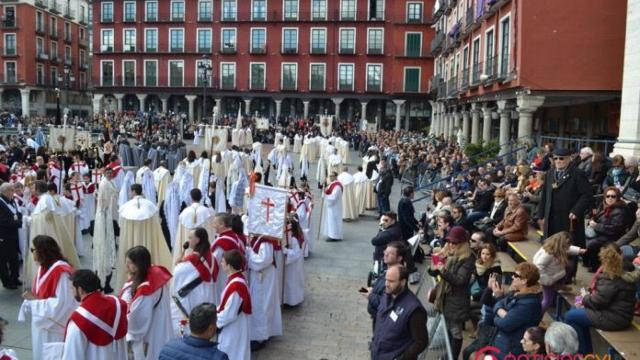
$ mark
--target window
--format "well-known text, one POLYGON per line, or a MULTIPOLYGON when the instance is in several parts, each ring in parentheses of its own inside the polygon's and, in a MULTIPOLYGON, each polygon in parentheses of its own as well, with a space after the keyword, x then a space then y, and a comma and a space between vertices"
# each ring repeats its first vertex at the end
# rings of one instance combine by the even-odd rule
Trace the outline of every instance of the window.
POLYGON ((265 67, 266 67, 265 63, 250 63, 250 90, 265 90, 265 74, 266 76, 265 67))
POLYGON ((372 92, 382 92, 382 64, 367 64, 367 77, 366 90, 372 92))
POLYGON ((422 8, 423 4, 421 3, 407 3, 407 14, 406 19, 408 23, 421 23, 422 21, 422 12, 423 14, 422 8))
POLYGON ((57 72, 57 67, 50 67, 50 81, 51 85, 56 86, 58 85, 57 72))
POLYGON ((405 56, 410 57, 421 57, 422 37, 422 33, 406 33, 405 56))
POLYGON ((284 2, 284 6, 283 19, 287 21, 294 21, 298 19, 298 0, 283 0, 284 2))
POLYGON ((183 52, 184 50, 184 30, 182 29, 170 29, 170 52, 183 52))
POLYGON ((379 21, 384 19, 384 1, 386 0, 369 0, 369 20, 379 21))
POLYGON ((115 84, 113 83, 114 77, 114 68, 113 61, 101 61, 101 85, 104 86, 112 86, 115 84))
POLYGON ((5 51, 4 54, 9 56, 16 55, 16 34, 12 33, 5 33, 4 38, 4 47, 5 51))
POLYGON ((356 16, 356 0, 341 0, 340 15, 340 19, 343 20, 355 20, 356 16))
POLYGON ((327 14, 327 0, 312 0, 312 5, 311 3, 312 11, 312 20, 326 20, 327 14))
POLYGON ((494 66, 493 68, 494 60, 494 31, 495 30, 491 29, 486 32, 485 39, 486 37, 485 48, 485 74, 491 78, 494 74, 494 66))
POLYGON ((171 20, 174 21, 184 21, 185 6, 184 1, 172 1, 171 4, 171 20))
POLYGON ((236 63, 221 63, 221 89, 235 89, 236 71, 236 63))
POLYGON ((85 29, 83 28, 79 28, 79 40, 82 41, 86 40, 85 33, 85 29))
POLYGON ((123 63, 123 86, 136 86, 135 72, 135 68, 136 64, 135 60, 124 60, 123 63))
POLYGON ((45 84, 44 73, 44 65, 40 64, 37 65, 36 76, 36 84, 39 85, 43 85, 45 84))
POLYGON ((113 52, 114 50, 113 48, 114 44, 113 29, 102 29, 101 32, 102 32, 101 37, 102 37, 101 46, 101 51, 104 52, 113 52))
POLYGON ((253 0, 252 5, 252 20, 257 21, 265 21, 266 19, 266 0, 253 0))
POLYGON ((211 60, 197 60, 195 64, 196 74, 196 86, 201 87, 211 84, 211 80, 212 73, 211 68, 212 64, 211 60), (201 68, 202 65, 205 68, 201 68))
POLYGON ((237 17, 237 5, 236 0, 222 0, 222 20, 225 21, 235 21, 237 17))
POLYGON ((145 4, 145 17, 146 21, 157 21, 158 19, 158 2, 156 1, 146 1, 145 4))
POLYGON ((298 47, 298 29, 284 28, 283 31, 283 35, 282 52, 285 54, 296 54, 298 47))
POLYGON ((57 30, 57 19, 54 17, 50 17, 50 21, 49 22, 50 26, 49 31, 50 37, 57 38, 58 31, 57 30))
POLYGON ((72 65, 72 51, 70 46, 65 46, 64 52, 65 60, 65 65, 72 65))
POLYGON ((79 50, 79 62, 81 69, 85 69, 86 66, 88 66, 86 59, 86 54, 84 50, 79 50))
POLYGON ((125 1, 123 4, 123 21, 126 22, 135 22, 136 18, 136 2, 130 1, 125 1))
POLYGON ((56 60, 57 62, 58 56, 58 46, 57 42, 53 41, 50 44, 50 56, 52 60, 56 60))
POLYGON ((222 29, 222 43, 221 45, 222 53, 234 53, 237 51, 236 28, 228 28, 226 29, 222 29))
POLYGON ((145 60, 144 63, 144 71, 145 75, 144 84, 146 86, 157 86, 157 75, 158 65, 157 60, 145 60))
POLYGON ((479 63, 480 40, 479 36, 478 38, 474 39, 472 47, 472 78, 471 80, 472 84, 476 84, 479 82, 479 78, 481 69, 481 65, 479 63))
POLYGON ((404 92, 418 92, 420 89, 420 68, 412 68, 406 67, 404 70, 404 92))
POLYGON ((322 28, 311 28, 311 54, 326 54, 326 29, 322 28))
POLYGON ((340 45, 340 54, 355 54, 355 29, 340 29, 340 39, 339 37, 340 45))
POLYGON ((72 37, 71 32, 71 28, 70 23, 66 22, 64 24, 64 37, 65 41, 70 42, 71 42, 72 37))
POLYGON ((310 91, 325 91, 325 77, 326 65, 324 64, 312 63, 310 66, 310 91))
POLYGON ((352 91, 354 83, 354 64, 339 64, 338 69, 338 83, 339 81, 338 90, 341 91, 352 91))
POLYGON ((462 75, 461 84, 464 88, 468 87, 469 81, 469 47, 465 46, 463 50, 462 59, 462 75))
POLYGON ((5 82, 11 84, 15 84, 17 81, 16 62, 12 61, 8 62, 5 62, 5 82))
POLYGON ((82 23, 86 23, 86 11, 85 6, 81 5, 80 4, 79 18, 79 22, 82 23))
POLYGON ((380 28, 372 28, 368 30, 367 47, 367 53, 371 55, 383 55, 383 45, 384 29, 380 28))
POLYGON ((182 60, 169 60, 169 86, 174 87, 179 87, 183 86, 184 64, 182 60))
POLYGON ((198 3, 198 20, 201 21, 212 21, 212 1, 210 0, 200 0, 198 3))
POLYGON ((37 37, 36 40, 36 55, 39 59, 42 58, 43 55, 45 55, 44 50, 44 42, 43 38, 37 37))
POLYGON ((145 51, 148 52, 156 52, 158 48, 158 30, 156 29, 152 29, 148 28, 146 29, 145 30, 145 51))
POLYGON ((508 73, 509 69, 509 65, 510 37, 510 19, 511 18, 507 17, 500 22, 501 37, 500 63, 500 71, 499 73, 501 77, 505 77, 508 73))
POLYGON ((124 29, 123 32, 124 32, 123 51, 126 52, 135 52, 136 50, 136 29, 124 29))
POLYGON ((37 11, 36 14, 36 32, 37 32, 41 33, 45 31, 44 26, 43 13, 39 11, 37 11))
POLYGON ((282 73, 281 77, 282 79, 281 90, 285 91, 290 90, 288 91, 297 90, 297 63, 283 63, 281 68, 282 73))
POLYGON ((251 28, 251 52, 257 54, 266 53, 266 29, 262 28, 251 28))
POLYGON ((212 35, 211 29, 198 29, 197 31, 198 45, 198 52, 203 53, 211 53, 212 35))
POLYGON ((101 5, 101 21, 104 22, 113 22, 113 2, 102 2, 101 5))

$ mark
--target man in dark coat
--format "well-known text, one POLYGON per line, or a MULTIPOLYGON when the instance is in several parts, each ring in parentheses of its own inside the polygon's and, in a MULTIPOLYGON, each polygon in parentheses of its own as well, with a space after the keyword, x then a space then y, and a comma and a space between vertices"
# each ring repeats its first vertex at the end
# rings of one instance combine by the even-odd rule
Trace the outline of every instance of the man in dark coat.
POLYGON ((14 191, 14 186, 8 183, 4 183, 0 185, 0 276, 3 286, 8 289, 17 289, 21 284, 19 280, 19 237, 18 233, 19 229, 22 225, 22 215, 13 199, 14 191))
POLYGON ((384 253, 384 250, 388 244, 394 241, 402 240, 402 232, 400 226, 397 222, 397 215, 393 212, 389 212, 382 215, 380 222, 381 229, 371 241, 372 245, 375 247, 373 257, 373 261, 382 261, 384 253))
POLYGON ((543 229, 545 238, 561 231, 568 231, 572 233, 574 238, 574 245, 584 248, 585 244, 584 221, 585 213, 592 208, 592 189, 586 175, 576 167, 569 167, 571 160, 569 151, 565 149, 558 149, 553 155, 554 167, 548 171, 543 186, 538 207, 538 216, 541 229, 543 229))
POLYGON ((393 184, 393 175, 391 171, 385 161, 385 162, 381 164, 380 173, 378 181, 375 187, 375 191, 377 195, 379 216, 380 215, 390 211, 389 197, 393 184))

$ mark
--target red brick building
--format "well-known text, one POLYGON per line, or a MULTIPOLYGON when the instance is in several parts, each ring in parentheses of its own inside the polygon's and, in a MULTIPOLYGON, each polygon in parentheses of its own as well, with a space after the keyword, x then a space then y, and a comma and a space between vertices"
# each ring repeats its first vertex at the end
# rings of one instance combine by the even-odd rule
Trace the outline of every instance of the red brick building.
POLYGON ((206 91, 205 115, 210 117, 214 103, 226 114, 237 113, 239 106, 251 114, 308 116, 319 113, 334 113, 337 107, 341 117, 349 119, 365 118, 370 121, 387 120, 392 127, 395 118, 422 120, 430 118, 430 106, 425 96, 434 67, 428 46, 435 31, 430 27, 432 0, 180 0, 108 1, 93 1, 93 27, 94 49, 93 64, 94 108, 186 112, 192 120, 202 117, 202 91, 206 91), (211 74, 204 83, 200 63, 211 66, 211 74))
POLYGON ((69 108, 73 114, 88 115, 91 109, 91 98, 88 92, 89 70, 89 56, 87 24, 88 16, 88 4, 86 0, 16 0, 0 2, 0 33, 2 64, 0 68, 0 107, 13 113, 25 115, 55 115, 57 110, 57 96, 60 96, 60 108, 69 108))
POLYGON ((439 0, 433 7, 435 35, 430 47, 435 57, 435 74, 430 83, 430 90, 436 97, 433 133, 453 135, 460 128, 463 137, 475 143, 498 137, 503 144, 514 138, 526 140, 536 133, 542 135, 592 137, 603 134, 617 135, 622 77, 626 8, 626 1, 588 0, 537 0, 533 1, 511 0, 439 0))

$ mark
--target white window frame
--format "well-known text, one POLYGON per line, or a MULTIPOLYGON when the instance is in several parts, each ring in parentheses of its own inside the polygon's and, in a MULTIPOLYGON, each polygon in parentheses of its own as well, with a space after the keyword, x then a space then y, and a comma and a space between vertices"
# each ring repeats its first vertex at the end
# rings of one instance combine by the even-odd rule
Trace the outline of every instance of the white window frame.
POLYGON ((466 43, 463 48, 461 52, 461 57, 463 64, 462 69, 470 69, 470 65, 471 63, 470 59, 471 55, 471 51, 470 53, 471 48, 468 43, 466 43), (466 49, 468 54, 467 58, 464 57, 464 53, 466 49), (467 65, 466 67, 464 66, 467 65))
MULTIPOLYGON (((264 20, 255 20, 254 13, 254 1, 256 0, 251 0, 251 20, 254 21, 267 21, 268 17, 269 8, 268 7, 268 0, 263 0, 265 3, 265 7, 264 20)), ((284 15, 284 10, 283 13, 284 15)))
POLYGON ((125 22, 131 22, 126 19, 126 10, 125 12, 126 4, 128 3, 132 3, 134 11, 133 18, 134 23, 137 19, 137 5, 136 7, 137 2, 135 1, 125 0, 127 1, 123 1, 122 6, 122 21, 125 22))
POLYGON ((159 70, 158 61, 157 59, 145 59, 143 63, 143 83, 145 87, 148 86, 155 86, 155 87, 159 86, 159 79, 158 74, 159 70), (155 64, 155 73, 156 83, 155 85, 151 85, 147 84, 147 80, 146 76, 147 72, 147 63, 151 63, 152 62, 156 63, 155 64))
POLYGON ((183 35, 182 38, 182 50, 179 52, 184 53, 185 51, 185 40, 186 42, 185 35, 185 29, 183 28, 169 28, 168 31, 168 52, 172 54, 172 48, 173 48, 172 44, 172 40, 171 33, 174 30, 181 30, 183 35))
POLYGON ((137 29, 135 28, 123 28, 122 31, 122 42, 123 52, 127 52, 125 49, 125 38, 126 40, 125 33, 128 31, 133 31, 134 35, 134 50, 132 51, 127 51, 130 52, 137 52, 138 48, 137 47, 137 29))
MULTIPOLYGON (((425 9, 423 1, 407 1, 405 5, 405 22, 408 23, 409 21, 409 12, 408 12, 410 3, 411 4, 421 4, 421 9, 422 13, 421 14, 420 23, 423 23, 425 19, 424 13, 425 9)), ((462 4, 465 1, 461 1, 462 4)))
POLYGON ((323 17, 317 19, 313 17, 313 1, 315 0, 310 0, 310 19, 313 21, 325 21, 327 20, 329 4, 328 5, 329 0, 324 0, 325 4, 325 11, 323 17))
POLYGON ((328 35, 327 37, 328 31, 327 27, 311 27, 309 31, 309 45, 310 49, 309 53, 313 55, 318 55, 316 54, 312 54, 313 44, 313 34, 314 30, 323 30, 324 32, 324 45, 323 43, 324 54, 326 54, 328 50, 327 49, 328 35))
POLYGON ((478 35, 472 39, 470 49, 471 47, 470 58, 470 62, 471 68, 473 65, 473 60, 474 44, 477 39, 478 41, 478 63, 482 63, 482 55, 483 51, 482 46, 482 35, 478 35))
MULTIPOLYGON (((286 65, 295 65, 295 86, 293 90, 293 91, 297 91, 298 90, 299 76, 299 67, 298 69, 299 64, 296 62, 282 62, 281 65, 281 73, 280 78, 281 76, 280 86, 280 90, 283 90, 284 84, 284 78, 283 73, 285 64, 286 65)), ((290 90, 285 90, 288 91, 292 91, 290 90)))
POLYGON ((228 30, 233 30, 234 34, 235 41, 235 45, 234 48, 237 53, 238 49, 238 32, 236 27, 222 27, 224 28, 220 28, 220 49, 224 49, 224 32, 228 30))
POLYGON ((220 73, 219 80, 219 88, 223 90, 223 74, 222 70, 224 64, 225 65, 233 64, 234 68, 234 80, 233 89, 237 89, 237 74, 238 70, 236 62, 232 62, 228 61, 226 62, 220 62, 219 67, 219 75, 220 73))
POLYGON ((126 87, 125 82, 125 75, 126 77, 125 70, 125 63, 128 62, 133 62, 134 64, 134 87, 138 85, 137 82, 137 61, 134 59, 123 59, 121 63, 122 82, 121 85, 126 87))
POLYGON ((369 27, 371 28, 367 28, 367 32, 366 43, 367 54, 369 54, 369 48, 370 50, 369 44, 370 46, 369 41, 370 39, 369 34, 371 30, 377 30, 375 31, 381 30, 382 32, 382 47, 381 45, 382 54, 384 54, 384 48, 385 32, 385 28, 383 27, 369 27))
POLYGON ((300 0, 295 0, 296 2, 296 16, 295 20, 284 20, 286 19, 285 14, 285 1, 287 0, 282 0, 282 20, 285 21, 299 21, 300 19, 300 0))
MULTIPOLYGON (((511 48, 511 38, 512 34, 511 27, 511 11, 508 14, 499 19, 498 25, 499 25, 498 45, 497 50, 498 48, 498 62, 496 71, 496 76, 500 75, 500 72, 502 68, 502 64, 504 60, 502 57, 502 44, 503 22, 508 19, 509 23, 509 35, 507 47, 507 56, 509 56, 511 48)), ((510 58, 507 58, 507 70, 508 72, 510 58)))
MULTIPOLYGON (((172 0, 170 1, 169 16, 171 21, 185 21, 186 19, 186 11, 187 13, 186 2, 183 0, 172 0), (182 20, 174 20, 173 8, 173 4, 175 3, 183 3, 183 7, 184 11, 182 20)), ((158 11, 159 13, 159 8, 158 11)))
MULTIPOLYGON (((108 86, 116 86, 115 65, 115 64, 114 60, 100 60, 100 86, 106 86, 104 85, 103 74, 104 64, 109 63, 113 64, 112 65, 112 84, 108 86)), ((6 68, 5 70, 5 75, 6 73, 6 68)))
POLYGON ((149 21, 149 18, 147 17, 148 11, 148 4, 153 3, 155 3, 156 7, 156 16, 154 20, 152 21, 156 21, 159 19, 158 2, 157 0, 149 0, 145 1, 145 21, 149 21))
POLYGON ((411 69, 418 69, 419 73, 418 78, 418 88, 417 93, 420 93, 422 88, 421 78, 422 74, 422 68, 419 66, 404 66, 402 75, 403 77, 403 86, 402 91, 407 93, 405 79, 406 81, 406 70, 411 69))
POLYGON ((484 74, 486 69, 487 63, 487 49, 486 47, 488 36, 487 36, 489 32, 493 32, 493 36, 492 34, 493 39, 492 44, 493 42, 493 50, 492 55, 495 56, 495 44, 496 46, 495 37, 496 33, 495 30, 495 26, 492 25, 491 27, 487 28, 484 32, 484 40, 485 38, 483 49, 482 47, 483 53, 483 66, 484 68, 482 74, 484 74))
MULTIPOLYGON (((221 0, 220 2, 221 10, 221 20, 228 21, 223 19, 225 19, 224 14, 224 4, 225 0, 221 0)), ((233 21, 237 21, 238 15, 238 0, 234 0, 235 4, 235 8, 236 10, 234 16, 233 21)), ((267 8, 267 12, 268 14, 268 10, 267 8)))
POLYGON ((109 28, 105 29, 101 29, 100 32, 100 51, 107 51, 108 53, 108 50, 103 50, 103 46, 104 48, 105 44, 103 44, 104 37, 104 33, 109 31, 113 34, 112 35, 113 44, 111 44, 111 52, 114 52, 115 50, 115 32, 113 28, 109 28))
MULTIPOLYGON (((380 0, 378 1, 382 1, 382 13, 383 17, 380 19, 376 18, 376 21, 384 20, 386 12, 386 0, 380 0)), ((367 3, 367 20, 371 19, 371 8, 370 4, 371 0, 368 0, 367 3)), ((357 15, 357 11, 356 9, 356 13, 357 15)), ((357 4, 356 7, 357 9, 357 4)), ((392 1, 394 0, 390 0, 392 1)))
POLYGON ((53 40, 50 41, 49 51, 50 59, 53 59, 55 54, 55 58, 58 59, 59 48, 58 47, 57 41, 53 40), (55 51, 54 53, 53 48, 55 47, 55 51), (55 44, 55 46, 51 46, 53 45, 51 44, 55 44))
POLYGON ((155 31, 156 35, 155 52, 157 53, 159 50, 159 29, 157 28, 145 28, 144 31, 144 52, 147 52, 147 32, 152 30, 155 31))
MULTIPOLYGON (((369 66, 380 66, 380 92, 383 92, 384 88, 384 63, 366 63, 365 66, 365 91, 369 91, 368 85, 368 70, 369 66)), ((354 81, 355 83, 355 78, 354 81)))
POLYGON ((167 87, 173 87, 173 85, 171 85, 171 63, 174 62, 182 63, 182 70, 183 68, 182 74, 182 78, 181 85, 178 86, 184 86, 185 71, 185 67, 184 60, 178 59, 171 59, 167 61, 167 87))
MULTIPOLYGON (((340 21, 343 21, 343 13, 342 9, 343 9, 342 5, 344 0, 340 0, 338 12, 339 12, 339 17, 340 21)), ((358 0, 347 0, 349 1, 353 1, 355 5, 354 8, 354 20, 357 20, 358 6, 358 0)), ((328 9, 329 5, 327 2, 327 7, 328 9)))
POLYGON ((252 87, 252 67, 254 64, 257 65, 263 65, 264 67, 263 90, 267 90, 267 84, 266 80, 267 70, 267 63, 265 62, 250 62, 249 65, 249 90, 253 90, 252 87))
POLYGON ((308 82, 309 80, 309 85, 308 87, 309 91, 326 91, 327 73, 327 63, 313 62, 309 64, 309 77, 308 82), (312 90, 312 67, 315 65, 320 65, 323 67, 324 73, 323 86, 322 90, 312 90))
POLYGON ((355 81, 356 73, 355 75, 356 68, 355 63, 351 62, 352 63, 347 63, 342 62, 338 63, 336 68, 337 72, 337 87, 336 91, 340 92, 341 91, 354 91, 355 85, 355 81), (350 65, 352 68, 352 82, 351 89, 349 90, 345 90, 341 89, 340 84, 340 67, 344 65, 350 65))
POLYGON ((200 53, 200 42, 199 44, 200 36, 200 32, 205 31, 209 31, 210 33, 210 41, 209 52, 212 52, 213 48, 213 31, 211 27, 205 27, 201 28, 197 28, 196 31, 196 52, 200 53))
POLYGON ((294 27, 283 27, 281 33, 281 53, 284 53, 284 46, 285 44, 284 39, 284 35, 286 30, 295 30, 296 32, 296 53, 300 52, 299 51, 300 36, 299 29, 300 28, 294 27))
POLYGON ((251 51, 254 47, 253 40, 253 31, 256 30, 263 30, 265 34, 265 38, 264 47, 266 51, 267 42, 268 38, 268 31, 266 27, 251 27, 250 30, 250 49, 251 51))
POLYGON ((78 58, 79 66, 84 65, 82 64, 86 64, 88 65, 86 56, 86 52, 80 48, 78 58))
MULTIPOLYGON (((211 6, 210 21, 214 21, 213 20, 214 14, 214 0, 198 0, 197 3, 197 19, 199 22, 201 18, 200 7, 200 3, 204 1, 207 1, 211 3, 211 6)), ((203 20, 205 21, 209 21, 209 20, 203 20)), ((212 31, 212 35, 213 37, 213 33, 212 31)), ((186 18, 186 13, 185 15, 186 18)), ((185 11, 186 12, 186 8, 185 11)))
POLYGON ((4 81, 7 82, 8 82, 7 78, 8 74, 7 67, 8 64, 12 63, 14 64, 15 72, 15 81, 17 84, 19 77, 17 63, 17 61, 12 61, 14 60, 10 61, 5 61, 4 64, 4 81))
MULTIPOLYGON (((200 72, 199 74, 199 64, 204 62, 205 63, 213 67, 213 63, 212 59, 204 59, 200 58, 195 60, 195 73, 194 82, 193 86, 197 87, 198 86, 202 86, 198 84, 200 72)), ((208 86, 212 86, 213 75, 213 71, 209 71, 209 77, 207 80, 208 86)))
POLYGON ((44 68, 44 64, 37 64, 36 67, 36 84, 41 86, 46 85, 46 77, 44 68), (39 73, 43 74, 42 75, 42 80, 41 82, 37 81, 39 80, 39 73))
POLYGON ((38 36, 37 38, 36 36, 36 56, 42 54, 46 55, 45 46, 45 42, 43 37, 38 36), (38 42, 42 43, 41 44, 40 48, 40 52, 38 52, 38 42))
POLYGON ((101 9, 100 7, 101 13, 101 19, 100 17, 101 22, 105 22, 105 18, 103 17, 105 5, 111 4, 111 18, 110 22, 116 21, 115 20, 115 15, 114 2, 112 1, 104 1, 100 3, 101 5, 101 9))
POLYGON ((421 58, 423 55, 423 45, 424 37, 422 32, 414 31, 407 31, 406 33, 405 31, 404 42, 404 56, 408 56, 408 48, 407 44, 408 36, 411 34, 419 34, 420 36, 420 46, 419 53, 418 57, 421 58))
POLYGON ((339 44, 338 49, 341 50, 342 48, 342 32, 345 30, 352 30, 353 32, 353 40, 354 38, 353 45, 353 55, 357 54, 357 31, 355 27, 340 27, 338 30, 338 36, 339 44))

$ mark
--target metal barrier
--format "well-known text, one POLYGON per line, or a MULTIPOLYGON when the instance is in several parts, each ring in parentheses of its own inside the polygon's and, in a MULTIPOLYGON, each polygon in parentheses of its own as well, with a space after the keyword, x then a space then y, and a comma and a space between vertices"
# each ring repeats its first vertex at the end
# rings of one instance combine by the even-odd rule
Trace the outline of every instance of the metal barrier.
POLYGON ((595 149, 593 150, 602 148, 606 157, 613 149, 613 147, 616 142, 629 143, 640 143, 638 140, 609 140, 601 139, 579 138, 575 138, 552 136, 539 136, 537 143, 541 145, 548 142, 554 143, 556 148, 561 147, 571 149, 578 151, 582 148, 588 146, 595 149))
POLYGON ((419 355, 418 359, 423 360, 453 360, 451 345, 444 316, 436 310, 433 304, 429 303, 427 298, 429 291, 435 287, 436 283, 433 277, 428 274, 428 266, 424 271, 421 281, 416 291, 416 295, 427 311, 427 328, 429 340, 429 344, 425 350, 419 355))

